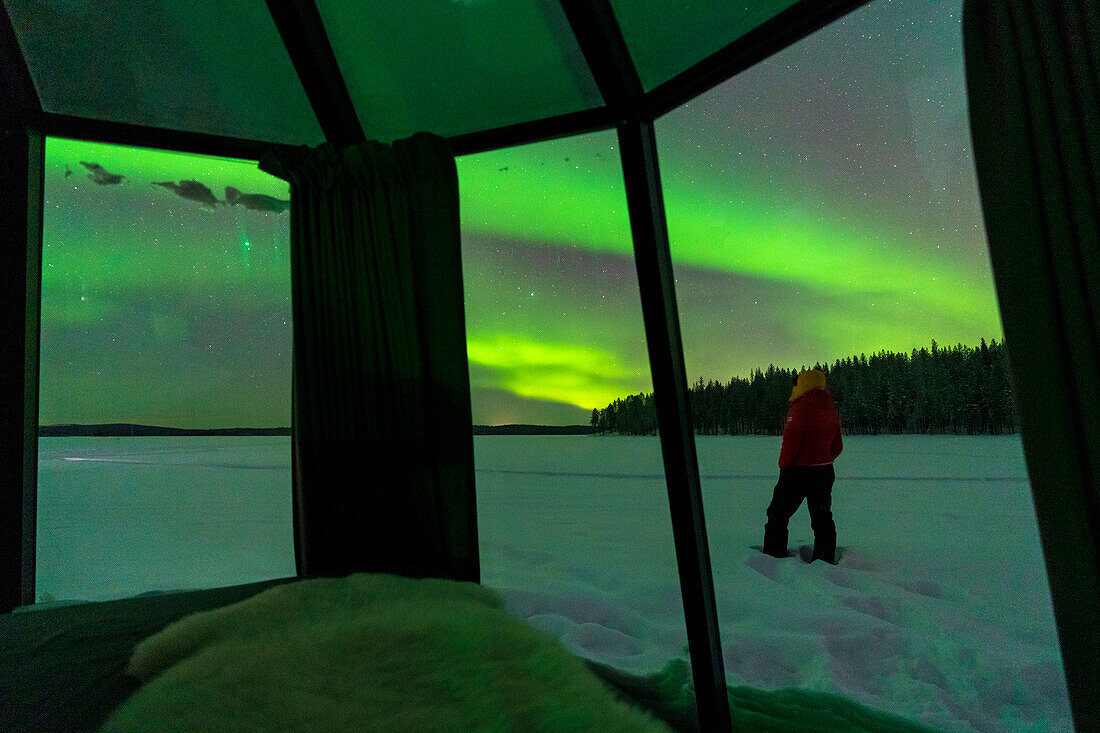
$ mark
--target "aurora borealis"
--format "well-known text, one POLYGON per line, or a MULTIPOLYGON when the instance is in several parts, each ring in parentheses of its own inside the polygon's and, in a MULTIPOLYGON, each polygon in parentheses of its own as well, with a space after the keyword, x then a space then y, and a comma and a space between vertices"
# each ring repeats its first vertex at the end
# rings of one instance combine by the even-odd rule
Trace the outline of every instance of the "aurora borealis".
MULTIPOLYGON (((723 380, 772 363, 789 368, 863 352, 1001 337, 969 148, 958 1, 878 0, 656 122, 688 376, 723 380)), ((132 422, 181 427, 270 427, 290 424, 289 214, 225 205, 224 188, 285 200, 287 184, 258 171, 252 163, 51 139, 47 143, 41 354, 40 423, 132 422), (184 181, 198 181, 218 198, 216 206, 179 195, 184 181), (98 164, 121 182, 98 185, 79 161, 98 164)), ((475 423, 584 423, 592 408, 651 387, 616 136, 606 132, 459 158, 467 334, 475 423)))
MULTIPOLYGON (((878 0, 660 119, 656 127, 688 378, 727 380, 768 364, 792 368, 879 349, 908 351, 914 347, 1002 338, 969 148, 960 23, 961 2, 878 0)), ((473 383, 475 422, 586 422, 592 407, 651 388, 615 133, 600 134, 460 158, 468 332, 473 383)))
POLYGON ((212 207, 152 184, 162 181, 197 181, 221 197, 226 186, 287 200, 288 184, 259 171, 253 163, 50 138, 46 146, 40 370, 40 424, 132 422, 173 427, 260 427, 289 425, 291 324, 288 215, 254 211, 222 203, 212 207), (125 176, 118 184, 100 185, 90 179, 80 161, 95 163, 113 175, 125 176))

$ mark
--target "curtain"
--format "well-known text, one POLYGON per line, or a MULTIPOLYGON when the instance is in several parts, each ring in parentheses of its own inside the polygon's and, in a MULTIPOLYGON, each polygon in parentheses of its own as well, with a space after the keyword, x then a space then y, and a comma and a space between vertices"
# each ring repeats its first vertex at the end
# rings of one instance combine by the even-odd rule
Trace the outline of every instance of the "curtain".
POLYGON ((1100 584, 1100 270, 1100 4, 1087 0, 965 0, 964 33, 969 102, 976 168, 1015 395, 1076 727, 1080 730, 1100 730, 1100 584))
POLYGON ((421 133, 390 145, 371 141, 339 150, 328 144, 261 161, 261 168, 290 182, 293 334, 293 490, 296 554, 299 574, 333 576, 357 572, 384 572, 410 576, 479 581, 472 429, 461 276, 457 172, 446 140, 421 133))

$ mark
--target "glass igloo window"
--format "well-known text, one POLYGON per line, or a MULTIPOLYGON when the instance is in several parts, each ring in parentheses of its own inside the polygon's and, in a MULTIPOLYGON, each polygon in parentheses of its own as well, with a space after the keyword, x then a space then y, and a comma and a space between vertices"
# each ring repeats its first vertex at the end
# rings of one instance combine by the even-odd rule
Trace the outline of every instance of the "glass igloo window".
POLYGON ((290 419, 291 328, 288 184, 258 171, 254 163, 51 138, 46 143, 40 358, 40 417, 36 597, 40 600, 101 600, 150 591, 212 587, 289 576, 295 572, 291 524, 290 419))
POLYGON ((368 138, 388 141, 425 131, 449 137, 602 106, 601 98, 559 4, 537 0, 479 0, 475 2, 364 3, 352 0, 320 0, 317 5, 359 118, 368 138))
POLYGON ((241 0, 229 4, 203 0, 182 3, 156 0, 135 4, 119 0, 99 0, 89 3, 54 0, 10 0, 5 3, 45 111, 177 130, 292 144, 317 144, 324 138, 267 7, 261 0, 241 0))
POLYGON ((962 54, 961 1, 896 0, 869 4, 658 120, 656 129, 691 397, 727 676, 731 685, 811 690, 838 695, 942 729, 1072 728, 1047 578, 1012 397, 971 152, 962 54), (838 565, 810 561, 817 541, 805 500, 789 522, 786 558, 761 553, 768 508, 780 479, 778 461, 795 375, 819 364, 840 412, 845 450, 835 459, 830 503, 839 550, 838 565))
POLYGON ((572 652, 633 673, 657 673, 674 660, 686 660, 686 630, 660 446, 653 423, 646 434, 624 439, 593 419, 593 410, 618 396, 652 389, 616 135, 605 132, 459 158, 466 323, 471 380, 482 582, 502 590, 509 608, 560 639, 572 652))

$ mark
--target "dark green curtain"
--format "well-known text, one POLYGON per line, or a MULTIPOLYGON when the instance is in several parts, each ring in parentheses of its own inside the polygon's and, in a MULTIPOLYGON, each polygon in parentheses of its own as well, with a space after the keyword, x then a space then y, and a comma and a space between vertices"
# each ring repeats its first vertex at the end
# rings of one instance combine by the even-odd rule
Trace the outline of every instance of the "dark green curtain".
POLYGON ((479 581, 472 431, 461 275, 457 174, 450 148, 444 138, 422 134, 388 145, 372 141, 339 150, 327 145, 261 161, 261 168, 291 183, 291 224, 293 328, 293 434, 295 543, 299 575, 341 575, 359 571, 479 581))
POLYGON ((1089 0, 965 0, 964 33, 969 100, 976 167, 1009 360, 1074 717, 1078 731, 1100 729, 1100 517, 1100 194, 1100 4, 1089 0))

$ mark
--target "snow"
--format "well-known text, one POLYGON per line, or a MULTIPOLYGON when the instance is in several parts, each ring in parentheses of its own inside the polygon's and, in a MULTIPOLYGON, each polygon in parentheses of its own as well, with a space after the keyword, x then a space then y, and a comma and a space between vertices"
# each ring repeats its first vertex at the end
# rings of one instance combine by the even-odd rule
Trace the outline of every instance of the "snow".
MULTIPOLYGON (((862 703, 951 731, 1065 731, 1072 726, 1046 577, 1020 442, 1015 436, 853 436, 835 467, 834 514, 843 555, 838 567, 767 557, 750 547, 761 544, 766 509, 777 475, 778 437, 700 437, 697 442, 725 666, 729 683, 773 690, 792 686, 848 696, 862 703)), ((684 656, 686 638, 659 445, 657 438, 597 437, 499 437, 476 441, 483 582, 504 589, 510 607, 564 642, 573 652, 635 672, 656 672, 670 656, 684 656)), ((790 549, 813 544, 808 514, 803 506, 790 523, 790 549)))
POLYGON ((290 437, 76 437, 39 439, 38 521, 36 595, 39 600, 104 600, 146 592, 223 586, 295 575, 291 514, 290 437))
MULTIPOLYGON (((948 731, 1063 731, 1072 727, 1053 614, 1020 441, 1016 436, 851 436, 838 463, 833 507, 843 556, 837 566, 766 557, 756 551, 777 471, 778 437, 700 437, 697 442, 727 681, 769 690, 793 687, 832 693, 948 731)), ((483 583, 503 590, 509 609, 558 638, 573 652, 636 673, 658 672, 671 658, 686 658, 686 637, 659 444, 656 438, 572 436, 477 436, 475 442, 483 583)), ((47 599, 103 599, 148 591, 216 586, 293 575, 288 438, 188 438, 52 438, 40 440, 38 595, 47 599)), ((813 543, 804 506, 790 523, 790 549, 813 543)))

